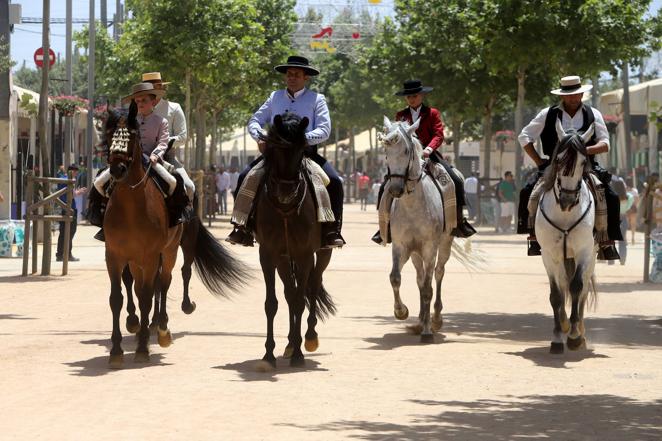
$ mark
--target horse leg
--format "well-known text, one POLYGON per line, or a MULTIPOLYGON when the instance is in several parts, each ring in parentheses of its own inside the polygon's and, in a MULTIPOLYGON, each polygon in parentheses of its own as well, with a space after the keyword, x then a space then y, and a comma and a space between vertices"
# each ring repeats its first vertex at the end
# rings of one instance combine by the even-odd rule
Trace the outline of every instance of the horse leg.
POLYGON ((168 319, 166 303, 167 301, 167 295, 172 279, 172 271, 175 265, 177 256, 177 246, 173 246, 174 249, 166 250, 162 255, 162 260, 160 274, 161 303, 160 307, 158 331, 158 342, 161 347, 169 347, 172 342, 172 336, 170 331, 168 328, 168 319))
POLYGON ((421 343, 429 343, 433 342, 433 335, 430 322, 430 306, 432 298, 432 289, 431 282, 435 261, 435 253, 430 253, 428 249, 424 251, 425 257, 418 254, 412 254, 412 261, 416 269, 417 275, 417 283, 419 290, 420 305, 419 316, 419 322, 415 329, 421 336, 421 343), (430 260, 430 254, 432 257, 430 260))
POLYGON ((128 265, 125 265, 124 269, 122 273, 122 278, 127 294, 127 311, 128 315, 126 319, 126 327, 128 332, 134 334, 138 333, 139 327, 139 320, 136 314, 136 308, 133 299, 133 289, 132 289, 134 280, 128 265))
MULTIPOLYGON (((294 367, 304 366, 305 362, 303 354, 301 350, 302 338, 301 331, 302 321, 302 317, 305 307, 305 298, 307 290, 308 282, 314 263, 314 257, 311 255, 297 260, 294 270, 294 275, 296 282, 296 286, 290 286, 291 289, 285 289, 286 297, 289 309, 292 311, 293 320, 290 321, 291 328, 289 335, 289 344, 292 348, 292 355, 290 359, 290 365, 294 367)), ((282 278, 281 270, 281 266, 278 266, 279 272, 282 278)))
POLYGON ((288 343, 284 349, 283 358, 291 359, 294 349, 292 342, 294 338, 293 332, 296 327, 296 321, 294 310, 288 299, 292 299, 296 288, 295 275, 292 271, 292 265, 289 257, 282 257, 277 263, 276 267, 284 287, 284 292, 288 306, 288 343))
POLYGON ((410 257, 410 251, 399 245, 393 244, 392 255, 392 269, 390 275, 390 282, 393 290, 394 298, 394 315, 399 320, 406 320, 409 314, 408 309, 402 301, 400 296, 401 276, 401 271, 404 265, 410 257))
POLYGON ((161 292, 162 292, 160 280, 161 269, 160 268, 160 262, 155 275, 153 285, 153 304, 154 304, 152 320, 149 326, 151 331, 156 332, 158 326, 161 307, 160 303, 161 301, 161 292))
POLYGON ((196 304, 190 300, 189 293, 189 285, 192 273, 192 266, 195 254, 195 245, 197 237, 197 230, 195 221, 188 221, 184 226, 181 244, 184 260, 181 271, 183 282, 183 298, 181 306, 182 311, 187 314, 194 312, 196 308, 196 304))
POLYGON ((577 264, 575 272, 569 285, 569 289, 572 300, 572 307, 570 319, 571 327, 567 340, 568 350, 575 350, 579 349, 584 345, 585 341, 580 329, 580 315, 579 306, 585 291, 584 274, 584 269, 581 264, 577 264))
POLYGON ((555 354, 559 354, 564 352, 564 348, 563 335, 566 331, 563 330, 563 319, 565 316, 565 298, 557 283, 553 277, 549 277, 550 287, 550 303, 552 307, 554 316, 554 322, 553 337, 550 348, 550 353, 555 354))
POLYGON ((138 342, 134 359, 134 362, 149 362, 149 351, 148 347, 150 334, 149 317, 152 305, 152 297, 154 294, 154 283, 159 264, 159 257, 157 256, 150 262, 143 262, 142 270, 136 265, 131 264, 131 270, 135 278, 135 284, 141 316, 141 327, 138 336, 138 342))
POLYGON ((322 249, 317 252, 315 265, 308 283, 308 291, 307 289, 309 308, 309 313, 307 322, 308 328, 305 337, 304 347, 309 352, 313 352, 317 350, 319 346, 319 342, 318 335, 316 331, 316 326, 318 321, 317 316, 317 299, 323 289, 322 282, 322 276, 330 261, 333 250, 322 249))
POLYGON ((267 318, 267 335, 265 344, 266 352, 260 364, 258 364, 257 369, 262 371, 274 369, 276 366, 276 359, 273 352, 275 348, 275 344, 273 328, 274 319, 278 308, 278 302, 275 290, 275 267, 269 255, 260 246, 260 262, 263 273, 266 288, 265 311, 267 318))
POLYGON ((123 298, 121 290, 121 272, 124 265, 120 262, 116 262, 115 259, 107 255, 106 260, 107 268, 111 284, 111 291, 109 299, 109 303, 111 308, 113 320, 113 328, 111 337, 112 345, 109 361, 110 368, 118 368, 122 367, 123 361, 123 351, 121 347, 122 336, 119 323, 123 302, 123 298))
POLYGON ((451 249, 453 238, 452 236, 445 236, 439 246, 436 266, 435 267, 435 271, 436 291, 434 307, 434 315, 432 319, 432 328, 433 332, 437 332, 443 327, 443 320, 441 313, 443 306, 441 296, 441 287, 444 275, 445 275, 445 265, 449 259, 451 254, 451 249))

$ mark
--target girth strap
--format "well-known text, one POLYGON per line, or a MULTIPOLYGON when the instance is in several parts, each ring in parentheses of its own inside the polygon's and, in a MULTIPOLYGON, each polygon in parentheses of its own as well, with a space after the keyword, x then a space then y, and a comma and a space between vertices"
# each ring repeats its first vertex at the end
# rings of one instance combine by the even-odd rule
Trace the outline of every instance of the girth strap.
POLYGON ((564 262, 567 258, 567 238, 570 232, 585 218, 588 213, 590 209, 592 204, 592 200, 589 200, 589 203, 586 209, 577 221, 567 229, 564 230, 554 223, 547 215, 544 210, 543 205, 545 193, 541 198, 540 205, 540 210, 547 222, 563 234, 563 252, 564 262))

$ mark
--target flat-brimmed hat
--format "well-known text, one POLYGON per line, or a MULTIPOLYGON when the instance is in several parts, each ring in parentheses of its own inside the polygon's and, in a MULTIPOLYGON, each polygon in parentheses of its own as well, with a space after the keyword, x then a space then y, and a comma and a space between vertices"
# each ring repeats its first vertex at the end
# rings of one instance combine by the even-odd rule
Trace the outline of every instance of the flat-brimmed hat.
POLYGON ((583 93, 592 89, 593 85, 582 85, 581 80, 579 76, 568 76, 561 78, 560 87, 549 92, 553 94, 561 96, 566 95, 571 95, 583 93))
POLYGON ((411 79, 413 80, 408 80, 403 83, 403 89, 395 93, 396 96, 401 96, 414 95, 420 93, 428 93, 433 90, 433 87, 423 86, 421 80, 415 79, 411 79))
POLYGON ((158 85, 165 86, 171 84, 171 82, 164 82, 162 79, 160 72, 151 72, 147 73, 143 73, 142 78, 142 82, 148 82, 152 83, 156 86, 158 85))
POLYGON ((74 170, 78 171, 79 170, 79 166, 77 164, 73 163, 67 167, 67 170, 71 170, 70 171, 74 170))
POLYGON ((315 76, 319 74, 319 70, 309 65, 309 61, 306 57, 293 55, 288 57, 287 62, 283 64, 275 66, 275 70, 280 73, 286 73, 288 68, 298 68, 303 69, 306 74, 311 76, 315 76))
POLYGON ((132 100, 140 96, 145 95, 154 95, 160 98, 165 94, 165 90, 161 89, 156 89, 152 83, 148 82, 142 82, 132 86, 132 94, 129 95, 122 98, 122 103, 128 103, 132 100))

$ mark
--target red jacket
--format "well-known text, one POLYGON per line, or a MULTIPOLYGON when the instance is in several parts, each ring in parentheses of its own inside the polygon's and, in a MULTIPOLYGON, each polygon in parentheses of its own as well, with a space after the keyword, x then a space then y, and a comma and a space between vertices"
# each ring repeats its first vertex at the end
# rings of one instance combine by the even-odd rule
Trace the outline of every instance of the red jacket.
MULTIPOLYGON (((437 109, 429 107, 423 104, 420 111, 420 123, 419 128, 415 131, 423 147, 430 147, 436 151, 442 144, 444 139, 443 126, 440 113, 437 109)), ((411 113, 408 107, 396 113, 396 121, 406 121, 410 124, 413 124, 411 113)))

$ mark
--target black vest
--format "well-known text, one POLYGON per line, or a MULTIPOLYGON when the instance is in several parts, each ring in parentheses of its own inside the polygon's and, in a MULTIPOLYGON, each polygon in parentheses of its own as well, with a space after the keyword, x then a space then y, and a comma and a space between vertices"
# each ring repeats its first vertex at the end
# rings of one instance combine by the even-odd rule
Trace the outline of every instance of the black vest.
MULTIPOLYGON (((556 129, 556 119, 561 118, 562 112, 558 104, 549 108, 546 118, 544 127, 540 137, 543 148, 543 153, 551 159, 555 148, 559 140, 556 129)), ((582 104, 580 108, 583 118, 583 125, 577 132, 584 133, 594 122, 595 118, 591 107, 584 104, 582 104)), ((586 144, 587 147, 597 144, 595 130, 591 138, 586 144)))

